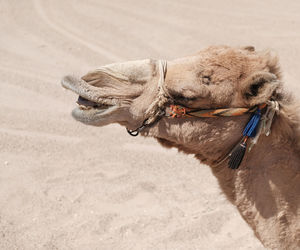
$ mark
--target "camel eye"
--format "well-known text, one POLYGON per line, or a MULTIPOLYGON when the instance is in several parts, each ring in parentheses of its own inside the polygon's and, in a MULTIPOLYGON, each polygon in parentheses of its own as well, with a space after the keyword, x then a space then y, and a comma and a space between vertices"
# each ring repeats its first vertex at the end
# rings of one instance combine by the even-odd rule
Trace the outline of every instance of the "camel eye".
POLYGON ((202 78, 203 82, 205 85, 209 85, 211 80, 210 76, 203 76, 202 78))
POLYGON ((198 98, 194 97, 187 97, 181 94, 176 93, 178 94, 174 95, 173 96, 173 97, 176 101, 181 102, 187 102, 194 101, 198 98))

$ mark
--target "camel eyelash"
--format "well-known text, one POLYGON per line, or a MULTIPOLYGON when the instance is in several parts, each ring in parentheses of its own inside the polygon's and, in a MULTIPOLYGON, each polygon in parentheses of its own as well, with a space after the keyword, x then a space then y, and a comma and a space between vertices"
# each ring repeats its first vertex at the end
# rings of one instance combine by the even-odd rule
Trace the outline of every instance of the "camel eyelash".
POLYGON ((194 101, 198 98, 194 97, 186 97, 183 95, 179 94, 175 94, 174 96, 173 94, 173 98, 177 101, 182 102, 187 102, 194 101))

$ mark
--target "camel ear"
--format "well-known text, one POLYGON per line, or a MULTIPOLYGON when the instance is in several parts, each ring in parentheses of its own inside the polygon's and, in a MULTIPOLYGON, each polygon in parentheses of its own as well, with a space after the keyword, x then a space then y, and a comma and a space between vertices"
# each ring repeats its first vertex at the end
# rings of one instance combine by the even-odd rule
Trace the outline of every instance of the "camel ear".
POLYGON ((274 74, 267 72, 256 72, 244 80, 242 84, 242 90, 241 88, 243 98, 248 105, 251 106, 257 105, 263 103, 264 103, 270 99, 276 89, 279 85, 280 84, 277 78, 274 74))

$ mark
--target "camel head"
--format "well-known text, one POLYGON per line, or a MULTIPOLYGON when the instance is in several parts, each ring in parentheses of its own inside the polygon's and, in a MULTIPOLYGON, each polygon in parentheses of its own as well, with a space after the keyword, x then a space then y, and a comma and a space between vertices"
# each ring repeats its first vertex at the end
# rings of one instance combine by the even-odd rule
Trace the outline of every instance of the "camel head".
POLYGON ((84 75, 81 79, 71 76, 63 77, 62 85, 79 95, 77 102, 79 106, 73 110, 72 114, 75 119, 88 125, 103 126, 112 123, 118 123, 133 131, 141 126, 145 120, 149 123, 141 130, 142 135, 156 137, 162 145, 170 147, 174 146, 186 152, 194 153, 204 162, 213 162, 224 154, 224 150, 228 150, 240 139, 242 130, 250 116, 248 115, 236 117, 200 118, 171 118, 164 115, 167 111, 170 104, 178 104, 188 108, 211 109, 238 107, 250 107, 264 103, 272 98, 276 99, 280 98, 279 88, 280 84, 280 76, 276 57, 268 52, 256 52, 253 47, 234 48, 223 46, 214 46, 203 50, 194 55, 167 62, 167 70, 163 70, 159 60, 144 60, 113 64, 101 67, 84 75))

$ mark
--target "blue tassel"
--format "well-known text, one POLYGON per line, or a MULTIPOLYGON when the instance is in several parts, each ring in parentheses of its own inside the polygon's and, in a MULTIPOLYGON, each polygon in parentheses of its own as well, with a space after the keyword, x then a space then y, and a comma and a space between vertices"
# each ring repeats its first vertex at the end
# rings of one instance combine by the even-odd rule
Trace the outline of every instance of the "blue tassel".
POLYGON ((228 167, 232 169, 236 169, 239 168, 245 154, 247 145, 247 141, 249 137, 255 137, 257 128, 260 122, 261 118, 261 110, 258 108, 257 110, 252 116, 250 120, 247 124, 243 132, 243 136, 244 136, 243 142, 238 144, 232 151, 229 155, 229 160, 228 167))
POLYGON ((251 137, 255 137, 256 133, 256 130, 259 124, 261 117, 261 111, 259 108, 253 115, 248 123, 245 128, 243 132, 243 136, 251 137))

